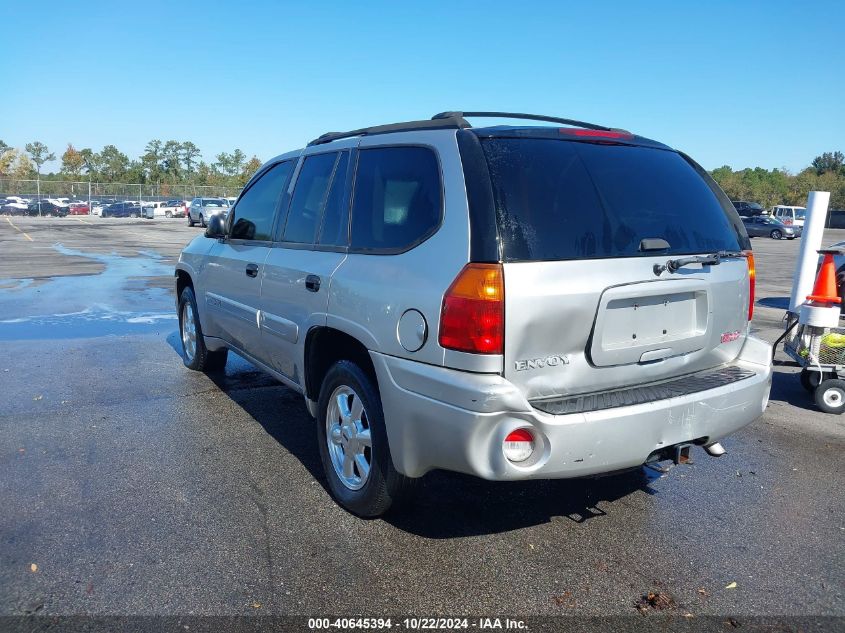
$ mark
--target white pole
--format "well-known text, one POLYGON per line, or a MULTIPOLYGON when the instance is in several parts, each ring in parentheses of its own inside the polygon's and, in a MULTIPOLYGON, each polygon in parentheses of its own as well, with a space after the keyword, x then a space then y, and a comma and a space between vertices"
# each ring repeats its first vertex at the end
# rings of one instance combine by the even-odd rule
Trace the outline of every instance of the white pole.
POLYGON ((810 191, 808 197, 807 206, 798 259, 792 286, 792 292, 789 305, 789 313, 798 314, 800 307, 806 300, 807 295, 811 294, 815 280, 818 262, 818 255, 817 251, 821 249, 830 196, 830 192, 810 191))

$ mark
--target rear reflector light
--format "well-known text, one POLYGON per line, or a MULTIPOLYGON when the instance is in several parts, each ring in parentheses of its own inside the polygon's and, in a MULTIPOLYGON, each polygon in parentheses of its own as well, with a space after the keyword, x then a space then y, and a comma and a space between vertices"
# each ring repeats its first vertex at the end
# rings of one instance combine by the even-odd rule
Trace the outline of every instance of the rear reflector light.
POLYGON ((506 458, 512 462, 524 462, 533 454, 535 446, 535 441, 532 433, 528 430, 523 428, 513 431, 507 435, 503 443, 503 451, 506 458))
POLYGON ((745 251, 747 256, 746 259, 748 269, 749 289, 748 321, 752 321, 755 298, 756 272, 754 256, 752 251, 745 251))
POLYGON ((442 304, 439 334, 439 344, 445 348, 469 353, 496 354, 503 354, 504 326, 504 294, 503 271, 501 264, 473 264, 465 266, 445 293, 442 304))
POLYGON ((574 128, 560 128, 560 133, 583 137, 614 138, 632 138, 633 136, 630 132, 610 130, 598 130, 574 128))

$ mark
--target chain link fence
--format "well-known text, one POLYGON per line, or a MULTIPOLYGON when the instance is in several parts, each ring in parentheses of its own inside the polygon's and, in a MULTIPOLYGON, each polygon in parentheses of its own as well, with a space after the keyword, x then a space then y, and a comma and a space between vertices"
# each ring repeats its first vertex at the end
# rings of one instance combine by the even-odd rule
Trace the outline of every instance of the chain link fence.
POLYGON ((35 201, 39 198, 67 198, 71 200, 87 201, 91 200, 116 202, 123 201, 151 202, 177 199, 189 200, 195 197, 236 197, 242 188, 225 186, 159 183, 155 184, 127 183, 106 183, 83 181, 49 180, 25 180, 0 178, 0 198, 15 196, 35 201))

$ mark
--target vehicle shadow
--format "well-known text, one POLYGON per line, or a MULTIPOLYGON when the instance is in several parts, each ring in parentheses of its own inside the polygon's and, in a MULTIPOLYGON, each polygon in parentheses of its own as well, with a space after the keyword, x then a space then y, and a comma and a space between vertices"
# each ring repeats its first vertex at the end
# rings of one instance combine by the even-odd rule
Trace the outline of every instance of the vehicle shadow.
POLYGON ((799 377, 799 372, 794 371, 786 371, 780 367, 796 367, 795 363, 781 363, 775 362, 775 365, 772 377, 772 386, 770 396, 770 401, 781 402, 791 405, 800 409, 812 410, 816 410, 812 394, 807 392, 801 384, 799 377))
MULTIPOLYGON (((650 484, 660 473, 644 467, 597 478, 570 480, 538 480, 515 482, 491 482, 458 473, 435 471, 415 481, 409 499, 389 512, 383 519, 400 530, 427 538, 440 539, 500 533, 554 521, 581 523, 606 515, 611 509, 608 505, 639 491, 656 494, 650 484)), ((263 427, 266 433, 297 458, 329 495, 318 451, 314 422, 307 413, 301 396, 235 354, 230 353, 225 371, 208 375, 216 387, 263 427)), ((167 336, 167 342, 181 358, 181 343, 177 332, 167 336)))
POLYGON ((408 502, 392 510, 385 518, 388 523, 401 530, 426 538, 439 539, 496 534, 556 521, 562 521, 580 524, 612 513, 612 503, 639 491, 650 495, 658 493, 648 484, 659 475, 653 470, 643 467, 634 470, 598 478, 570 480, 538 480, 515 482, 490 482, 466 475, 441 471, 432 472, 420 479, 408 502))

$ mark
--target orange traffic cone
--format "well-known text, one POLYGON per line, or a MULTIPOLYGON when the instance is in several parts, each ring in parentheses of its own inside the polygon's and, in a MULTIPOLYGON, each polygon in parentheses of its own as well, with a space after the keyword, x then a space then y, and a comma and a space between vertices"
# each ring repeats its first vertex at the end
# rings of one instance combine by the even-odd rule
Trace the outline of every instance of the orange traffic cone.
POLYGON ((837 291, 836 282, 836 269, 832 253, 826 253, 819 271, 812 294, 807 296, 807 300, 818 303, 831 304, 838 304, 842 301, 837 291))

